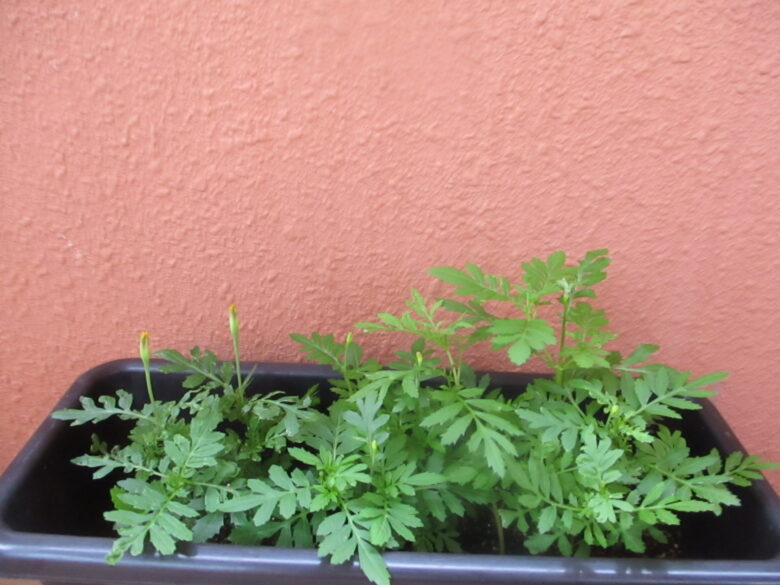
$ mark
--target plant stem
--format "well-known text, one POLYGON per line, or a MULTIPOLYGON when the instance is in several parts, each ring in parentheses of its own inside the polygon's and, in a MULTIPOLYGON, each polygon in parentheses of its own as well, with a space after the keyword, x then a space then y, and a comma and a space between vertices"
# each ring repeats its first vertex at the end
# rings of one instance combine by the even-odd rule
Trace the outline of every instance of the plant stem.
POLYGON ((506 555, 506 550, 505 537, 502 523, 500 515, 497 507, 494 502, 491 507, 496 527, 497 536, 498 540, 499 554, 502 555, 506 555))
POLYGON ((233 339, 233 345, 234 357, 236 372, 238 387, 241 388, 242 386, 241 368, 239 355, 238 336, 236 335, 233 339))
POLYGON ((554 364, 555 370, 555 380, 558 385, 563 385, 563 363, 562 354, 565 347, 565 343, 568 320, 568 314, 570 303, 570 292, 565 292, 561 322, 560 338, 558 352, 558 361, 554 364))
POLYGON ((343 364, 338 358, 338 356, 335 357, 336 361, 335 365, 341 374, 346 383, 347 387, 349 393, 354 393, 355 389, 350 372, 350 363, 349 358, 350 346, 352 343, 352 333, 347 333, 345 340, 343 358, 343 364))
POLYGON ((461 374, 460 361, 456 362, 452 354, 452 353, 448 343, 444 348, 453 376, 453 381, 456 387, 460 387, 460 380, 461 374))
POLYGON ((155 401, 154 393, 153 392, 150 371, 148 363, 145 363, 144 366, 145 375, 145 379, 149 401, 151 403, 155 401))

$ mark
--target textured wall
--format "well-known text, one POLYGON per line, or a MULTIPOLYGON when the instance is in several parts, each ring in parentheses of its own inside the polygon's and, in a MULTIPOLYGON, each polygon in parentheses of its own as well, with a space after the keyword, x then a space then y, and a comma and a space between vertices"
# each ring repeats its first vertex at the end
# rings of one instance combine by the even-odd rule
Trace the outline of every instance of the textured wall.
MULTIPOLYGON (((150 329, 156 347, 204 345, 226 352, 225 306, 236 301, 242 313, 247 358, 298 360, 289 331, 347 331, 350 325, 383 309, 398 310, 410 286, 436 291, 423 271, 432 265, 474 262, 507 274, 531 254, 610 247, 616 260, 601 294, 625 349, 638 342, 658 342, 668 362, 701 373, 724 368, 733 374, 721 389, 719 404, 748 447, 780 461, 778 336, 780 133, 777 105, 780 95, 780 2, 682 0, 550 2, 289 2, 219 1, 113 2, 4 0, 0 5, 0 265, 2 269, 0 351, 0 469, 5 465, 75 376, 94 363, 134 354, 138 330, 150 329)), ((486 352, 476 360, 484 368, 504 363, 486 352)))

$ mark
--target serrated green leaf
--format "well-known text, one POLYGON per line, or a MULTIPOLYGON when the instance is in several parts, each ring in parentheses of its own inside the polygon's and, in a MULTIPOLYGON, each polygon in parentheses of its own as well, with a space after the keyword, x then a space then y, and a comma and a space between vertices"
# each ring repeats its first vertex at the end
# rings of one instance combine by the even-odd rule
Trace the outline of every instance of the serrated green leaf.
POLYGON ((657 517, 658 521, 664 524, 671 525, 679 525, 680 521, 678 516, 669 511, 665 509, 655 509, 654 511, 657 517))
POLYGON ((369 534, 370 542, 375 546, 383 546, 388 542, 392 535, 390 525, 386 518, 381 518, 371 523, 369 534))
POLYGON ((720 460, 720 457, 717 452, 701 457, 690 457, 683 461, 675 470, 675 474, 679 476, 692 475, 703 471, 714 464, 719 464, 720 460))
POLYGON ((343 512, 335 512, 324 519, 318 526, 316 532, 317 536, 323 536, 332 532, 346 523, 346 514, 343 512))
POLYGON ((659 403, 649 404, 645 410, 646 413, 651 415, 669 418, 678 419, 682 418, 681 415, 664 404, 659 403))
POLYGON ((663 401, 668 406, 680 410, 697 410, 701 408, 701 406, 695 403, 690 400, 683 398, 678 398, 671 396, 673 397, 665 397, 663 401))
POLYGON ((252 518, 253 525, 260 527, 266 525, 270 520, 276 508, 277 500, 275 499, 269 499, 265 498, 255 512, 252 518))
POLYGON ((447 478, 443 475, 439 473, 429 472, 420 472, 407 477, 405 481, 410 485, 421 487, 425 487, 447 482, 447 478))
POLYGON ((169 555, 175 553, 175 542, 168 532, 163 529, 160 525, 152 524, 149 530, 149 535, 151 543, 157 551, 164 555, 169 555))
POLYGON ((192 540, 198 543, 203 543, 217 536, 222 529, 224 524, 224 516, 220 513, 209 513, 199 518, 195 522, 192 528, 193 535, 192 540))
POLYGON ((473 480, 478 471, 476 468, 466 465, 455 465, 445 470, 446 479, 457 484, 464 484, 473 480))
POLYGON ((103 513, 104 518, 110 522, 115 522, 121 524, 133 525, 148 521, 150 517, 150 513, 141 513, 129 510, 113 510, 103 513))
MULTIPOLYGON (((396 518, 392 516, 388 516, 388 521, 394 532, 400 536, 400 537, 409 542, 415 542, 415 536, 413 532, 407 527, 407 525, 401 522, 396 518)), ((411 525, 414 527, 423 525, 419 521, 417 525, 411 525)))
POLYGON ((139 510, 155 510, 164 506, 167 498, 164 491, 159 485, 159 483, 151 484, 139 479, 133 478, 128 478, 117 482, 117 485, 126 490, 126 493, 118 495, 118 498, 133 507, 139 510))
POLYGON ((508 350, 508 357, 515 365, 523 365, 531 356, 532 350, 526 341, 517 341, 510 346, 508 350))
POLYGON ((441 441, 443 445, 451 445, 460 438, 469 426, 472 419, 467 416, 462 416, 454 421, 441 436, 441 441))
POLYGON ((367 578, 378 585, 390 585, 390 576, 386 564, 378 551, 370 544, 364 541, 359 541, 358 546, 358 555, 360 566, 367 578))
POLYGON ((643 500, 643 506, 650 506, 656 503, 663 495, 666 489, 666 485, 663 481, 656 484, 648 491, 643 500))
POLYGON ((157 517, 156 520, 160 527, 166 531, 170 536, 178 540, 187 541, 192 540, 193 535, 191 530, 182 522, 177 518, 165 512, 160 512, 157 517))
POLYGON ((293 485, 292 481, 286 471, 278 465, 271 465, 268 470, 268 476, 276 485, 285 490, 293 490, 295 486, 293 485))
POLYGON ((537 495, 533 494, 523 494, 518 496, 517 500, 519 504, 526 508, 531 509, 538 507, 541 502, 541 498, 537 495))
POLYGON ((210 513, 215 511, 219 508, 220 502, 220 491, 213 487, 207 487, 204 498, 204 504, 206 511, 210 513))
POLYGON ((564 431, 561 435, 561 444, 566 451, 573 451, 576 445, 579 434, 577 428, 569 428, 564 431))
POLYGON ((206 376, 200 373, 195 373, 186 377, 182 383, 182 387, 186 389, 193 389, 198 387, 205 382, 206 376))
POLYGON ((463 409, 463 405, 460 403, 452 403, 454 404, 449 404, 441 408, 427 416, 420 422, 420 426, 427 428, 436 425, 445 423, 453 419, 463 409))
POLYGON ((241 494, 219 504, 218 509, 223 512, 228 513, 232 513, 241 512, 253 509, 261 505, 267 500, 267 496, 258 494, 241 494))
POLYGON ((288 493, 280 497, 278 503, 279 512, 283 518, 288 519, 293 516, 297 508, 297 498, 295 493, 288 493))
POLYGON ((98 397, 98 404, 92 398, 81 396, 79 400, 81 409, 63 409, 53 412, 51 416, 58 420, 71 421, 71 426, 75 426, 88 423, 97 423, 114 416, 124 420, 140 419, 144 416, 131 408, 133 396, 121 389, 116 392, 116 396, 105 395, 98 397))
POLYGON ((700 388, 705 386, 709 386, 717 383, 723 380, 728 376, 728 372, 716 372, 707 374, 688 382, 688 386, 692 388, 700 388))
POLYGON ((344 348, 343 344, 336 342, 332 334, 325 335, 323 336, 317 333, 312 333, 310 337, 305 336, 297 333, 293 333, 289 337, 301 345, 301 351, 306 354, 309 359, 321 364, 335 366, 340 365, 344 348))
POLYGON ((496 319, 489 330, 493 335, 493 349, 499 349, 509 345, 508 355, 515 364, 522 365, 530 356, 533 351, 541 349, 556 342, 553 330, 544 319, 496 319))
POLYGON ((335 564, 340 564, 350 559, 354 556, 357 546, 358 540, 351 531, 349 527, 345 525, 325 537, 320 544, 318 550, 319 554, 325 554, 330 555, 331 562, 335 564))
POLYGON ((182 371, 191 367, 189 360, 182 355, 179 351, 171 349, 162 349, 155 352, 155 356, 171 362, 171 364, 163 367, 163 371, 174 372, 182 371), (171 369, 171 365, 181 366, 184 369, 171 369))
POLYGON ((686 501, 681 501, 667 504, 667 508, 675 511, 684 512, 712 512, 716 510, 716 506, 711 503, 698 500, 688 500, 686 501))
POLYGON ((650 386, 645 379, 637 379, 631 386, 633 389, 634 393, 638 400, 640 406, 646 406, 651 398, 651 390, 650 386))
POLYGON ((416 376, 412 374, 408 374, 402 378, 402 388, 405 393, 413 398, 419 398, 419 382, 416 376))
POLYGON ((622 539, 627 549, 635 553, 640 554, 644 553, 646 549, 640 535, 633 530, 626 530, 622 532, 622 539))
POLYGON ((711 485, 695 485, 691 487, 698 498, 717 504, 732 506, 736 506, 740 505, 740 499, 727 489, 725 486, 711 485))
POLYGON ((524 544, 531 554, 540 554, 546 552, 556 540, 556 534, 535 534, 525 539, 524 544))
POLYGON ((504 461, 502 452, 494 440, 486 439, 484 442, 484 454, 488 467, 500 477, 504 476, 506 469, 506 465, 504 461))
POLYGON ((452 267, 445 266, 428 269, 429 274, 443 281, 456 286, 455 294, 466 296, 474 296, 483 300, 508 300, 507 292, 508 284, 505 279, 484 274, 479 268, 471 264, 466 267, 469 273, 464 272, 452 267))
POLYGON ((640 344, 633 352, 622 361, 621 366, 626 367, 634 365, 645 361, 660 349, 660 346, 651 344, 640 344))
POLYGON ((557 518, 557 509, 552 506, 548 506, 543 508, 539 516, 537 523, 537 528, 539 532, 543 534, 549 531, 553 526, 557 518))

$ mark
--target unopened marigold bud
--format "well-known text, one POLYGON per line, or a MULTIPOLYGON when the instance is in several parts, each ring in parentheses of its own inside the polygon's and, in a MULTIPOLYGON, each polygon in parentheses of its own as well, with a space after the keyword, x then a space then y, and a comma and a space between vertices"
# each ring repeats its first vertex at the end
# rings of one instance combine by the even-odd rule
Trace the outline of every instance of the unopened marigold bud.
POLYGON ((139 351, 140 357, 144 365, 148 367, 150 359, 150 345, 149 336, 148 332, 144 331, 140 333, 139 351))
POLYGON ((231 304, 228 309, 229 317, 229 326, 231 334, 234 338, 237 337, 238 333, 239 325, 237 312, 237 308, 236 304, 231 304))

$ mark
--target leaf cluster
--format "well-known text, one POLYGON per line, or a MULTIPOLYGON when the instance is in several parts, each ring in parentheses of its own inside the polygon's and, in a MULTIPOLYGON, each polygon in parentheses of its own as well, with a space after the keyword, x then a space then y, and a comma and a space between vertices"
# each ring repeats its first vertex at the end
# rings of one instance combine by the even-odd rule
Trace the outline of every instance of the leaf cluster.
POLYGON ((658 346, 643 344, 626 357, 606 347, 614 338, 603 310, 594 306, 596 284, 604 280, 610 260, 606 250, 594 250, 570 265, 562 251, 521 264, 517 279, 488 274, 477 266, 433 268, 429 273, 454 287, 453 297, 431 300, 414 290, 402 314, 380 313, 375 321, 356 325, 367 333, 398 332, 409 335, 409 345, 387 364, 368 358, 350 333, 343 341, 330 334, 291 335, 311 361, 330 366, 337 374, 326 389, 336 397, 322 407, 316 387, 302 396, 252 392, 252 377, 240 374, 236 308, 230 307, 234 362, 220 362, 213 353, 195 348, 186 356, 172 349, 156 353, 168 362, 163 371, 181 377, 181 395, 174 401, 156 400, 147 371, 149 402, 135 406, 129 393, 81 399, 81 408, 57 411, 53 417, 79 425, 116 417, 132 425, 126 444, 108 445, 94 436, 91 451, 74 460, 98 478, 115 474, 114 509, 104 514, 119 534, 107 559, 117 563, 125 553, 138 554, 149 548, 164 554, 173 554, 179 542, 221 541, 312 548, 335 564, 355 559, 372 582, 387 585, 391 579, 381 553, 385 550, 461 551, 464 528, 489 518, 497 552, 505 552, 507 533, 517 534, 528 551, 585 555, 595 548, 617 547, 641 554, 649 539, 666 540, 668 529, 692 513, 720 513, 723 507, 740 504, 732 486, 749 485, 768 464, 745 454, 693 453, 673 422, 699 403, 726 374, 696 377, 650 361, 658 346), (550 376, 536 378, 520 395, 507 395, 467 365, 468 351, 480 342, 506 354, 518 366, 537 356, 552 370, 550 376))
POLYGON ((726 377, 726 373, 715 373, 696 378, 667 366, 647 362, 659 348, 645 343, 625 357, 605 346, 617 336, 608 330, 606 313, 594 305, 596 284, 604 280, 610 260, 606 250, 593 250, 571 266, 562 251, 522 264, 518 282, 488 274, 475 266, 434 268, 429 273, 455 287, 455 294, 467 300, 445 301, 444 306, 459 316, 471 319, 476 331, 487 330, 492 349, 505 350, 512 363, 522 365, 535 355, 552 370, 551 378, 537 378, 510 406, 521 434, 513 442, 519 456, 507 464, 508 473, 498 482, 498 505, 503 527, 519 530, 530 553, 542 553, 554 548, 564 555, 588 555, 593 548, 616 547, 643 554, 648 538, 666 542, 668 527, 679 524, 686 513, 701 512, 720 514, 723 506, 740 504, 731 487, 746 485, 743 468, 752 481, 761 477, 759 470, 771 466, 755 457, 733 452, 724 459, 718 451, 693 456, 682 433, 670 425, 686 411, 701 409, 700 399, 714 394, 709 388, 726 377), (496 301, 510 305, 519 315, 508 319, 495 310, 496 301))

